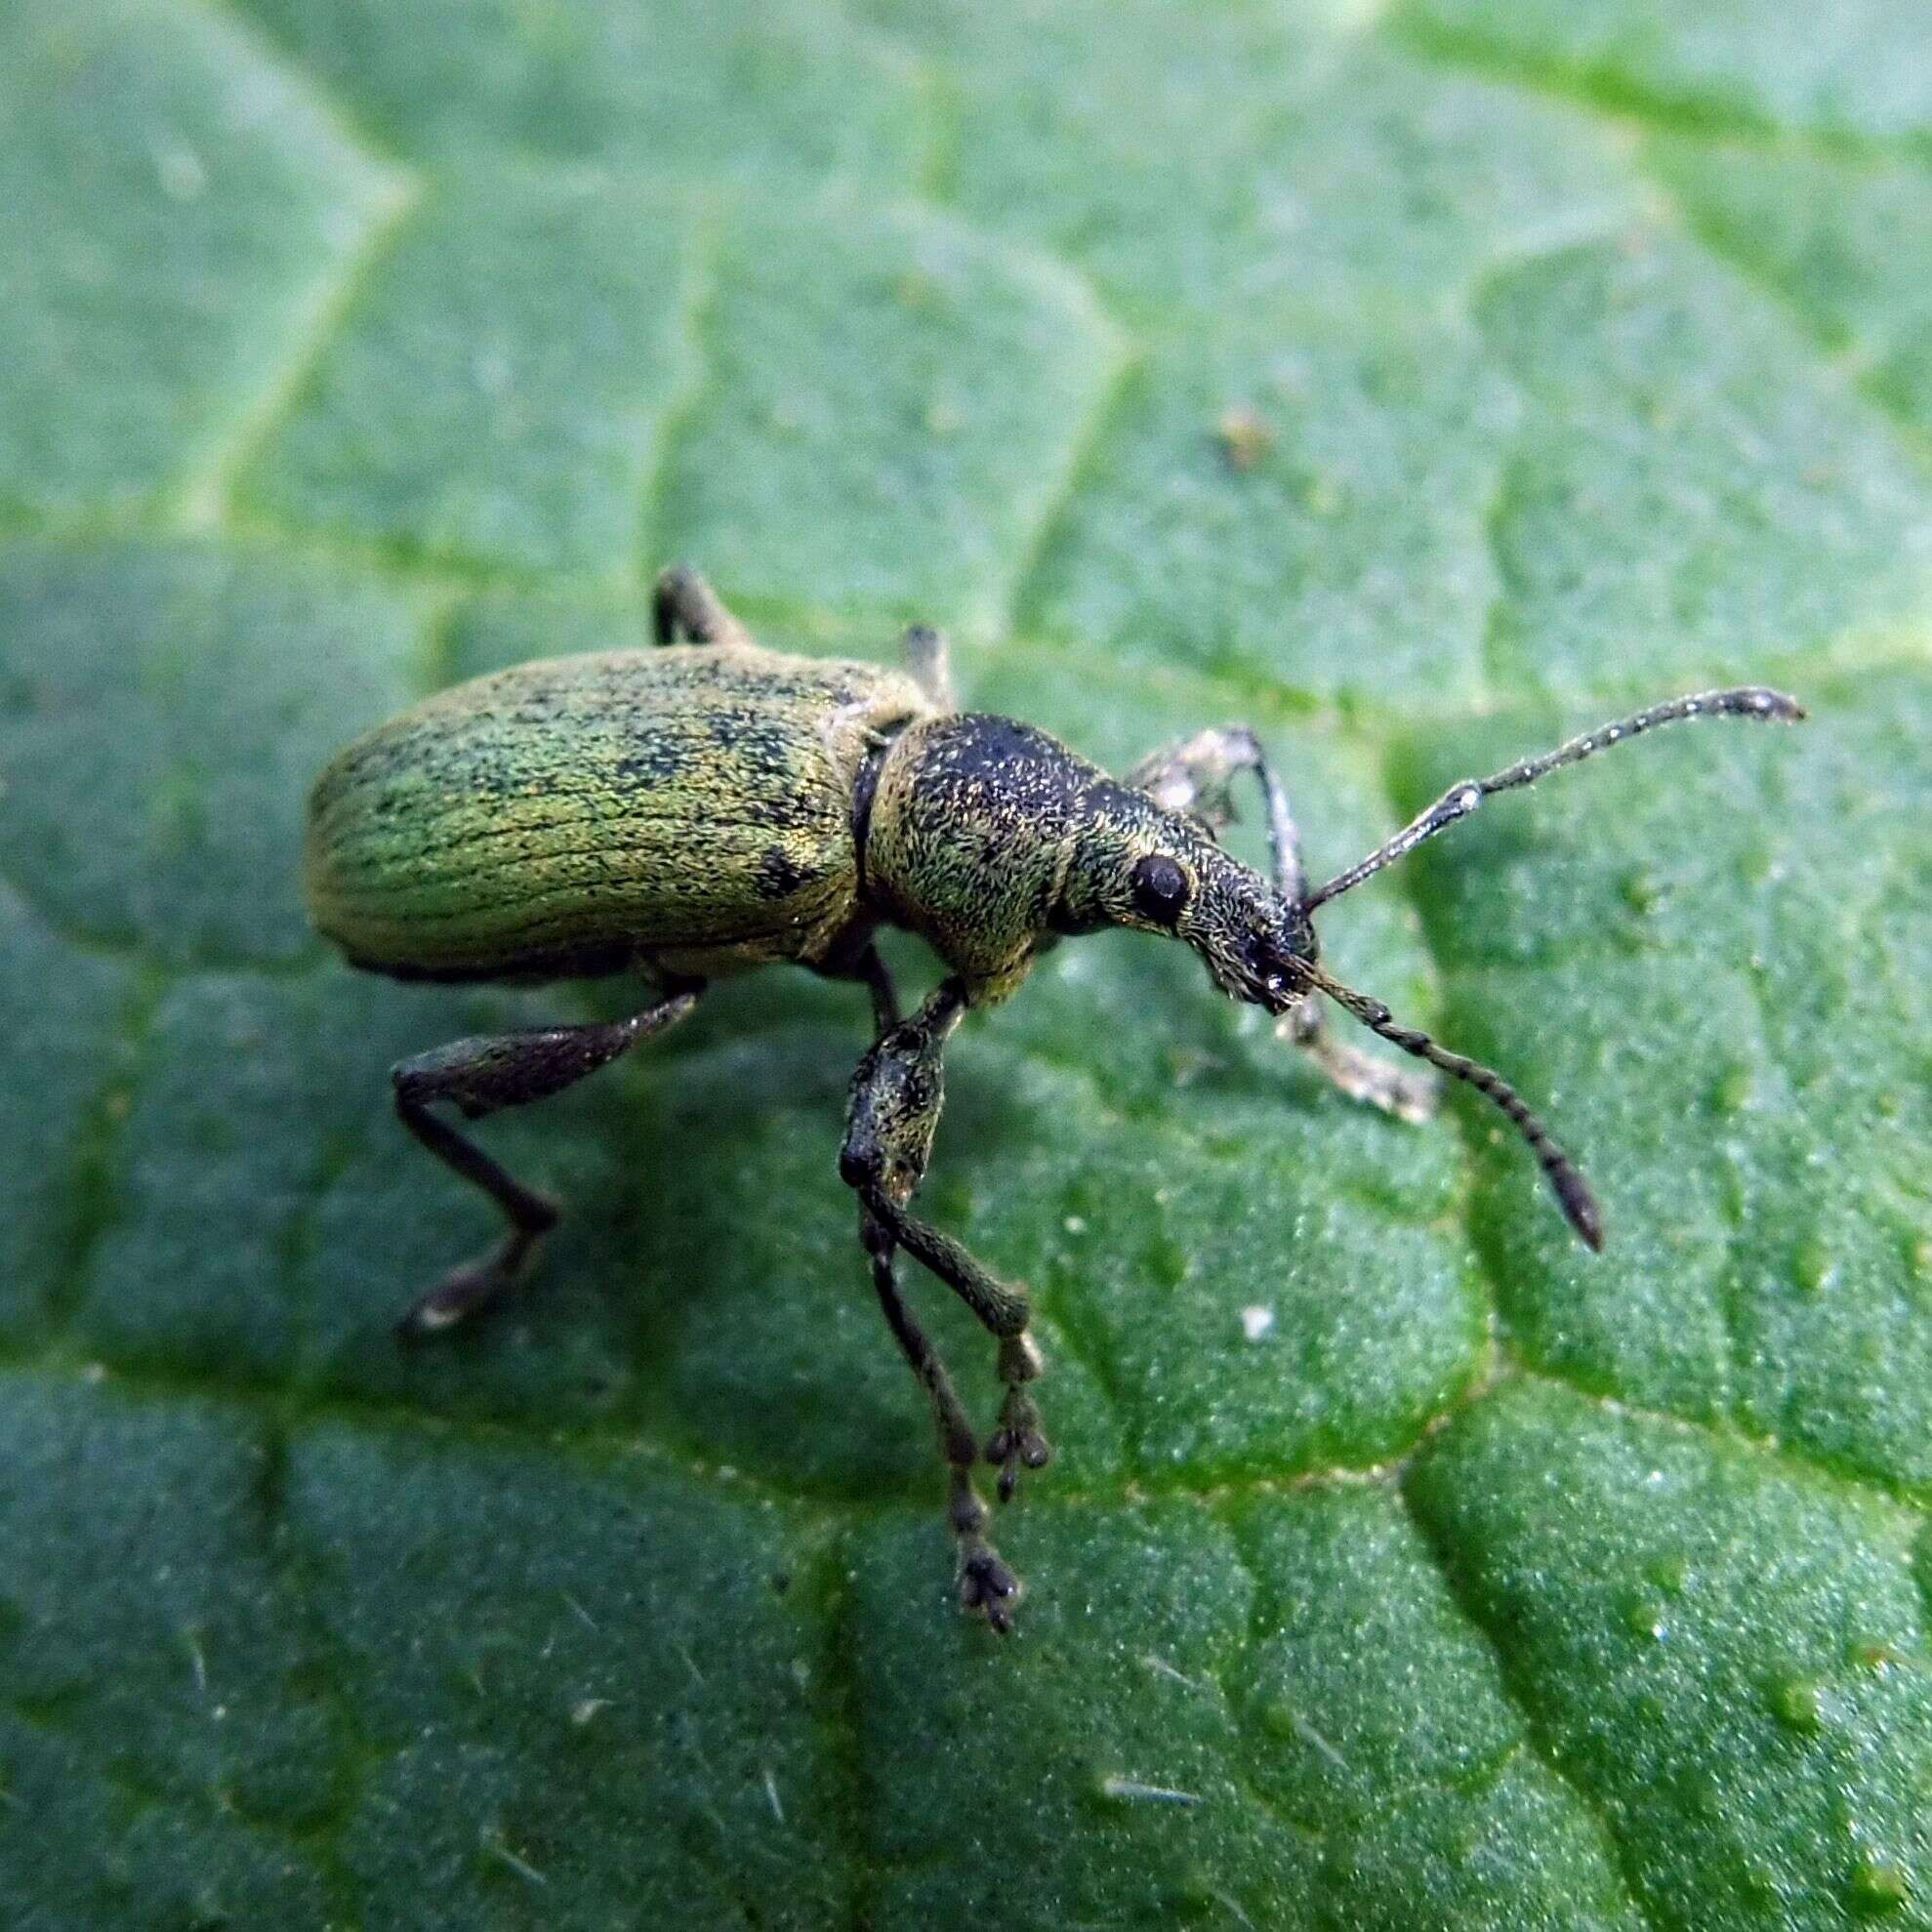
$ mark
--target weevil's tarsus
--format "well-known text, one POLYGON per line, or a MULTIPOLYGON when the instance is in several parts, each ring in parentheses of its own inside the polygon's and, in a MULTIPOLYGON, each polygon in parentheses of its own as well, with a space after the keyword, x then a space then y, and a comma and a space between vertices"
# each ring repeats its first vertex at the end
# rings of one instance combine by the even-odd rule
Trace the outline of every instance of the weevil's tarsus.
POLYGON ((1020 1466, 1037 1471, 1051 1459, 1052 1449, 1042 1431, 1040 1414, 1026 1386, 1042 1373, 1042 1358, 1029 1334, 1023 1332, 1001 1339, 997 1370, 1007 1388, 998 1427, 985 1448, 986 1461, 999 1467, 998 1493, 1003 1503, 1011 1500, 1016 1490, 1020 1466))
POLYGON ((1010 1610, 1021 1592, 1018 1579, 983 1535, 988 1512, 971 1480, 979 1452, 976 1432, 935 1349, 905 1303, 896 1277, 893 1238, 862 1203, 859 1231, 882 1311, 902 1351, 926 1391, 943 1459, 949 1470, 947 1514, 958 1545, 956 1584, 965 1610, 985 1617, 995 1630, 1005 1633, 1011 1628, 1010 1610))
MULTIPOLYGON (((457 1326, 504 1300, 521 1284, 543 1236, 559 1218, 556 1205, 540 1197, 527 1196, 537 1209, 528 1225, 516 1226, 489 1253, 453 1270, 410 1306, 396 1324, 397 1334, 405 1339, 419 1338, 457 1326)), ((435 1145, 424 1135, 425 1144, 435 1145)))
POLYGON ((686 985, 628 1018, 497 1036, 470 1037, 403 1061, 391 1070, 397 1115, 420 1142, 498 1203, 511 1227, 495 1251, 452 1272, 410 1307, 397 1326, 404 1336, 433 1333, 471 1318, 504 1298, 525 1276, 539 1243, 559 1218, 555 1205, 515 1179, 503 1167, 430 1108, 449 1104, 470 1120, 551 1096, 599 1069, 643 1040, 683 1018, 695 1006, 701 988, 686 985))
POLYGON ((1008 1635, 1013 1627, 1012 1612, 1024 1591, 1021 1581, 983 1535, 987 1511, 965 1470, 955 1467, 950 1475, 949 1515, 959 1546, 957 1586, 962 1608, 969 1614, 983 1616, 996 1634, 1008 1635))
POLYGON ((686 566, 674 565, 662 570, 654 583, 652 604, 652 632, 655 643, 662 645, 683 642, 744 647, 754 642, 747 628, 731 613, 702 575, 686 566))
POLYGON ((1515 1090, 1493 1070, 1440 1046, 1426 1033, 1398 1024, 1384 1004, 1339 983, 1316 965, 1305 967, 1312 984, 1382 1038, 1454 1078, 1473 1086, 1510 1119, 1537 1157, 1569 1222, 1588 1247, 1599 1252, 1604 1244, 1600 1211, 1580 1171, 1515 1090))
POLYGON ((1795 699, 1766 687, 1742 687, 1690 695, 1657 705, 1624 719, 1577 736, 1548 753, 1522 760, 1485 779, 1460 781, 1380 847, 1308 894, 1300 903, 1308 913, 1352 888, 1476 809, 1489 796, 1531 785, 1555 769, 1578 762, 1660 725, 1702 718, 1731 716, 1769 721, 1796 722, 1806 716, 1795 699))

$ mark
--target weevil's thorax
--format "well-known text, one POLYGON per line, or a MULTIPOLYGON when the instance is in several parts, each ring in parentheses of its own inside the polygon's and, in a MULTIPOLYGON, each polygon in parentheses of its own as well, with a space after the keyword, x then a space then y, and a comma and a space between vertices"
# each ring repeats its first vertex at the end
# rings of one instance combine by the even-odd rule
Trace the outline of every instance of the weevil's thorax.
POLYGON ((974 1005, 997 1002, 1017 988, 1051 930, 1076 833, 1096 784, 1111 784, 1105 774, 1041 730, 996 715, 966 713, 922 721, 904 730, 884 754, 865 815, 862 853, 863 890, 887 917, 922 935, 966 981, 974 1005))

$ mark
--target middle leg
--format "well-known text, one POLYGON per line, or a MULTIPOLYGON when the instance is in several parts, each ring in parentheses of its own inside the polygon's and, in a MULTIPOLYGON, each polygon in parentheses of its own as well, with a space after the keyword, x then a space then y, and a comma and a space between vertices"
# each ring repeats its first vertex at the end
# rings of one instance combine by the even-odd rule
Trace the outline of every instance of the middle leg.
POLYGON ((833 953, 813 969, 820 977, 843 981, 855 981, 866 986, 871 998, 877 1038, 899 1024, 902 1016, 896 987, 889 969, 873 939, 866 937, 861 945, 835 946, 833 953))
POLYGON ((901 652, 909 672, 930 701, 940 710, 949 713, 959 709, 951 675, 949 642, 944 634, 930 625, 917 624, 908 628, 901 638, 901 652))

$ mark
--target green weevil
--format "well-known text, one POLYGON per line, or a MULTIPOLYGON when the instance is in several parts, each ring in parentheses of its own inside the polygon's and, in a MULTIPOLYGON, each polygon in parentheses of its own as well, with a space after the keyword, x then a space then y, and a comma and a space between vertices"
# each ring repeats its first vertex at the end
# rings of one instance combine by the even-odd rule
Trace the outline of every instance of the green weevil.
POLYGON ((1344 1092, 1411 1120, 1430 1112, 1434 1081, 1356 1051, 1328 1035, 1320 999, 1331 1000, 1399 1048, 1479 1090, 1505 1113, 1537 1156, 1572 1227, 1593 1249, 1602 1245, 1600 1214, 1580 1172, 1509 1085, 1330 976, 1320 963, 1311 915, 1498 794, 1661 724, 1711 715, 1792 721, 1804 715, 1789 697, 1761 687, 1717 691, 1664 703, 1482 780, 1461 782, 1369 856, 1310 891, 1286 793, 1251 728, 1212 728, 1160 750, 1117 779, 1031 724, 956 707, 942 637, 925 626, 905 634, 903 670, 781 654, 759 646, 700 576, 672 568, 655 585, 655 646, 527 663, 443 691, 350 744, 325 768, 308 798, 304 887, 314 924, 357 966, 406 980, 530 982, 632 972, 651 987, 651 1001, 627 1018, 461 1040, 391 1070, 399 1119, 424 1145, 495 1200, 510 1225, 499 1246, 433 1286, 402 1318, 404 1333, 432 1332, 476 1314, 515 1287, 558 1213, 432 1109, 441 1104, 470 1120, 554 1094, 689 1014, 710 979, 781 960, 870 989, 876 1036, 853 1076, 839 1172, 857 1196, 860 1241, 887 1325, 927 1393, 945 1461, 962 1605, 1007 1631, 1021 1584, 985 1536, 988 1512, 972 1482, 981 1455, 997 1468, 1000 1500, 1050 1456, 1032 1390, 1043 1361, 1029 1334, 1029 1296, 909 1209, 925 1173, 942 1101, 942 1050, 964 1012, 1009 997, 1044 952, 1064 938, 1117 925, 1177 938, 1195 950, 1223 993, 1265 1008, 1344 1092), (900 1295, 895 1263, 901 1250, 959 1294, 994 1338, 1004 1406, 984 1450, 943 1365, 900 1295), (908 1018, 874 942, 880 925, 909 928, 936 952, 946 976, 908 1018), (1271 853, 1271 877, 1243 864, 1219 843, 1240 777, 1258 785, 1271 853))

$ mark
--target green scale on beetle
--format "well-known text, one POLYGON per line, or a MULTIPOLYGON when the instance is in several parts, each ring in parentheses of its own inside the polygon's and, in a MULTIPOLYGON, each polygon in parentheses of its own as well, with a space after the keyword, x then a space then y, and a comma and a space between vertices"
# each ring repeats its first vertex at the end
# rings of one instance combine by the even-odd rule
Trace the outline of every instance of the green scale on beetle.
POLYGON ((1321 965, 1311 915, 1483 802, 1660 724, 1714 715, 1792 721, 1803 715, 1791 698, 1755 686, 1677 698, 1448 793, 1374 853, 1309 890, 1287 794, 1250 728, 1201 730, 1115 778, 1030 724, 955 707, 942 637, 923 626, 906 633, 904 670, 789 656, 760 648, 695 573, 671 569, 658 580, 652 615, 657 647, 534 662, 443 691, 350 745, 323 771, 309 798, 304 884, 314 924, 358 966, 405 979, 529 981, 633 972, 652 995, 630 1018, 457 1041, 391 1069, 399 1118, 426 1146, 495 1199, 510 1226, 499 1246, 432 1288, 402 1318, 406 1334, 432 1332, 478 1313, 516 1287, 557 1213, 434 1110, 473 1119, 555 1093, 690 1012, 709 979, 781 961, 869 987, 877 1036, 855 1071, 839 1170, 857 1197, 860 1241, 887 1325, 928 1394, 946 1465, 962 1604, 1007 1631, 1021 1585, 991 1544, 972 1474, 982 1458, 997 1467, 1001 1500, 1050 1454, 1032 1390, 1043 1365, 1029 1334, 1029 1295, 913 1212, 942 1108, 944 1045, 966 1011, 1008 998, 1046 949, 1068 937, 1119 925, 1176 938, 1193 947, 1223 993, 1266 1008, 1347 1094, 1412 1120, 1432 1111, 1433 1080, 1358 1051, 1326 1030, 1325 999, 1417 1059, 1476 1088, 1507 1115, 1537 1156, 1568 1219, 1591 1248, 1602 1246, 1600 1213, 1581 1174, 1510 1086, 1332 977, 1321 965), (994 1337, 1005 1402, 984 1446, 896 1279, 904 1253, 959 1294, 994 1337), (922 935, 947 968, 939 987, 906 1018, 873 938, 881 925, 922 935), (1237 779, 1258 786, 1272 853, 1266 877, 1220 846, 1237 779))

